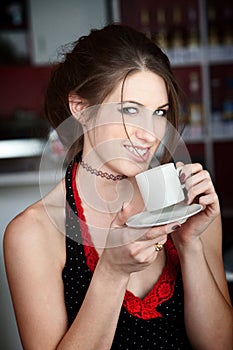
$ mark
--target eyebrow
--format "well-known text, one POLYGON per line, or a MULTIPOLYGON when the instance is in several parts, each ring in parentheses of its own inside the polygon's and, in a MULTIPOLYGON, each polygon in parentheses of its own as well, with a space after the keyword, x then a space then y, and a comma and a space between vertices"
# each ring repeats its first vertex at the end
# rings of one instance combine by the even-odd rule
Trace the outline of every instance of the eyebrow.
MULTIPOLYGON (((122 103, 132 103, 142 107, 146 107, 144 105, 138 102, 134 101, 126 100, 128 101, 122 101, 122 103)), ((160 106, 156 108, 156 110, 164 108, 168 106, 169 108, 169 103, 165 103, 165 104, 160 106)), ((118 104, 121 105, 121 102, 118 104)))
POLYGON ((169 108, 169 103, 167 103, 157 108, 160 109, 168 106, 169 108))

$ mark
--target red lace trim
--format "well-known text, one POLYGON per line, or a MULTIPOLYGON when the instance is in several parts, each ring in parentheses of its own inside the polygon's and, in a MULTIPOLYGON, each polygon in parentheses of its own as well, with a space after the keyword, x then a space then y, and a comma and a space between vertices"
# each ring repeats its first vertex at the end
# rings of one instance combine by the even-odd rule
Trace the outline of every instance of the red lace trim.
MULTIPOLYGON (((157 311, 156 307, 160 304, 168 300, 173 296, 176 278, 179 268, 179 260, 177 252, 170 238, 169 238, 165 245, 166 257, 167 255, 166 264, 161 275, 150 292, 142 299, 136 296, 131 292, 127 290, 124 299, 123 304, 127 311, 134 316, 144 319, 144 320, 158 317, 162 317, 162 314, 157 311)), ((93 245, 84 214, 81 201, 78 192, 75 179, 77 167, 77 163, 75 163, 72 172, 72 185, 74 196, 76 206, 80 220, 80 225, 87 265, 92 272, 95 270, 99 257, 97 252, 93 245)))

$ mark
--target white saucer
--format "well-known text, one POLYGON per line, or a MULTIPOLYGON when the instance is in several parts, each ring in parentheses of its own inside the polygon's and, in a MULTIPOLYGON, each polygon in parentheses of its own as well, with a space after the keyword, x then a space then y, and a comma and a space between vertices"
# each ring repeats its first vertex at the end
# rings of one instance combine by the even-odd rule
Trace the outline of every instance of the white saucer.
POLYGON ((152 212, 144 211, 132 216, 127 220, 126 225, 130 227, 139 228, 151 227, 156 226, 162 225, 178 221, 181 223, 183 223, 190 217, 198 213, 203 209, 202 205, 198 204, 194 204, 188 205, 183 202, 172 206, 165 208, 161 210, 157 210, 152 212))

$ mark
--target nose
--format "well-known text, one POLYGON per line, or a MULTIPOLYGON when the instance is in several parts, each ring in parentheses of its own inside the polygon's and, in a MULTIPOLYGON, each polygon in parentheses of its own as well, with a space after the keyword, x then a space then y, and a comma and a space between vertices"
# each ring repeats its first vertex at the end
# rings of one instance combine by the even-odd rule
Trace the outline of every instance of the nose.
POLYGON ((135 136, 141 140, 143 139, 148 142, 151 143, 155 142, 156 140, 161 141, 164 137, 166 131, 166 127, 167 123, 165 118, 163 118, 156 116, 157 117, 153 116, 148 117, 144 118, 143 117, 143 122, 139 124, 135 131, 135 136))
POLYGON ((154 132, 151 131, 153 130, 148 130, 142 127, 138 127, 135 131, 134 133, 136 138, 144 143, 151 145, 156 141, 156 136, 154 132))

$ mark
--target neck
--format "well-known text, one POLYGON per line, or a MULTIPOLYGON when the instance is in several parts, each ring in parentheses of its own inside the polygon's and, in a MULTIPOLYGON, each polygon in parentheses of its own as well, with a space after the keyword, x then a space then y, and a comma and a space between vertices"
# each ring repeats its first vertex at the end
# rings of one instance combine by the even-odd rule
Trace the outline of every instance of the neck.
POLYGON ((136 183, 135 178, 130 178, 124 179, 120 181, 112 181, 105 178, 102 178, 88 172, 84 168, 79 165, 78 170, 76 176, 76 181, 77 185, 82 201, 85 201, 86 205, 97 211, 101 213, 110 213, 114 214, 120 211, 123 203, 138 202, 139 194, 138 188, 136 183), (138 199, 135 201, 134 199, 138 199))
MULTIPOLYGON (((126 182, 128 179, 119 180, 114 181, 105 177, 97 176, 93 173, 89 171, 88 171, 79 164, 78 169, 76 176, 76 179, 82 192, 90 192, 92 198, 97 195, 102 199, 108 201, 114 201, 115 195, 116 197, 117 190, 119 187, 121 188, 126 186, 126 182)), ((103 172, 103 173, 108 172, 103 168, 99 170, 103 172)))
POLYGON ((118 174, 119 175, 117 175, 93 168, 87 163, 86 163, 82 160, 81 159, 80 164, 86 171, 91 173, 93 175, 98 176, 103 179, 106 179, 112 181, 119 181, 124 179, 128 177, 127 176, 118 174))

